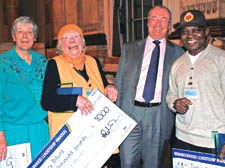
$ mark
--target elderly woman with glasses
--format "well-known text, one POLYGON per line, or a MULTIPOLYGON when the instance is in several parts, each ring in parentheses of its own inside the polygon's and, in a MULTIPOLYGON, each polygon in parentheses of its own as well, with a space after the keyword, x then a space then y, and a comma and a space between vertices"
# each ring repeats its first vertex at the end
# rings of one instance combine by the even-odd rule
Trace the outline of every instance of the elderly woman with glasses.
POLYGON ((81 28, 74 24, 70 24, 62 27, 58 34, 58 43, 57 47, 60 55, 55 57, 49 61, 47 66, 43 88, 42 99, 41 103, 43 108, 49 111, 48 116, 49 125, 50 129, 50 137, 52 138, 58 131, 66 122, 69 118, 77 109, 81 110, 82 114, 87 115, 93 110, 93 106, 87 98, 91 91, 97 88, 106 95, 110 99, 114 102, 117 98, 117 89, 112 85, 108 84, 101 67, 100 63, 97 59, 92 57, 85 54, 85 41, 83 36, 83 32, 81 28), (69 82, 75 88, 82 88, 82 94, 57 94, 57 89, 64 86, 64 84, 68 84, 69 82))
POLYGON ((48 125, 45 119, 47 116, 47 111, 44 111, 41 106, 41 99, 42 89, 47 60, 42 54, 35 52, 31 49, 37 37, 38 27, 30 17, 22 16, 14 21, 12 29, 12 36, 15 46, 10 50, 0 55, 0 121, 0 160, 6 159, 7 151, 7 146, 25 143, 30 143, 32 159, 35 157, 49 140, 49 130, 48 125))

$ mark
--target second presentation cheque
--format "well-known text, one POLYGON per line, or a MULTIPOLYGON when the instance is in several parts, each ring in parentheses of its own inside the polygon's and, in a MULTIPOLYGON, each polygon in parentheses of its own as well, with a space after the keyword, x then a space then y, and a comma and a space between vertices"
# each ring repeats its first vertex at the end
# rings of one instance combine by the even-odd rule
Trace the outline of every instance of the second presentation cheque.
POLYGON ((75 113, 72 116, 51 141, 47 144, 33 161, 28 167, 29 168, 43 167, 44 168, 61 168, 65 167, 70 168, 100 168, 107 160, 119 146, 132 130, 136 126, 136 122, 132 119, 113 103, 98 90, 96 88, 91 94, 88 98, 92 103, 94 107, 94 111, 88 116, 83 116, 79 110, 75 113))

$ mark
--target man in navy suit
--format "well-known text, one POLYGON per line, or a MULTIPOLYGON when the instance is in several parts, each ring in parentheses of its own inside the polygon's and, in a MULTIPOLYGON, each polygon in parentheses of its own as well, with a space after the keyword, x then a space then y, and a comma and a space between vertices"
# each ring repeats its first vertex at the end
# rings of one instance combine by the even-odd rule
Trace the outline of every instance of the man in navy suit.
POLYGON ((168 8, 161 6, 156 6, 150 10, 148 16, 148 32, 149 34, 146 39, 137 41, 127 44, 125 44, 123 48, 115 83, 119 94, 117 104, 124 111, 137 122, 137 126, 134 129, 122 144, 120 150, 121 164, 122 168, 138 168, 141 159, 142 159, 144 168, 159 168, 167 148, 169 139, 170 139, 174 124, 174 114, 168 110, 166 102, 166 96, 168 89, 168 85, 170 68, 175 59, 182 55, 184 52, 182 48, 166 39, 167 33, 171 26, 171 13, 168 8), (143 97, 143 92, 149 92, 144 89, 149 67, 150 67, 151 57, 153 51, 156 45, 154 44, 156 40, 159 45, 160 51, 158 65, 157 78, 155 84, 154 98, 148 102, 143 97))

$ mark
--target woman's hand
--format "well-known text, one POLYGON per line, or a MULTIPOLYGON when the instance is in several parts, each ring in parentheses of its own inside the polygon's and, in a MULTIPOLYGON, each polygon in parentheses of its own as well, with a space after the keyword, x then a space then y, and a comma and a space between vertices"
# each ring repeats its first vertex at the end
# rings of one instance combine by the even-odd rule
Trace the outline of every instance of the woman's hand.
POLYGON ((106 96, 113 102, 115 102, 116 101, 118 96, 118 92, 115 86, 113 85, 107 85, 107 86, 104 91, 105 96, 106 96))
POLYGON ((7 145, 6 140, 4 134, 4 132, 2 131, 0 131, 0 162, 3 160, 1 159, 6 160, 7 150, 7 145))
POLYGON ((82 96, 78 96, 77 100, 76 105, 78 108, 79 109, 81 110, 82 115, 87 115, 91 113, 92 110, 93 112, 94 108, 92 104, 87 98, 82 96))

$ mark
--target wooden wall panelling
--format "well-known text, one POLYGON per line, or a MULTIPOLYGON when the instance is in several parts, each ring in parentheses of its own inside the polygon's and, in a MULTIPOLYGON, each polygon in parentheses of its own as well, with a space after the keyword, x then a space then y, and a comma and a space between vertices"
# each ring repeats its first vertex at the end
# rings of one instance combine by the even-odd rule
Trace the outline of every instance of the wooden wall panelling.
POLYGON ((12 48, 13 48, 14 45, 13 42, 2 42, 4 43, 0 43, 0 54, 5 52, 12 48))
POLYGON ((109 1, 104 1, 104 28, 106 36, 108 52, 108 56, 111 57, 112 57, 112 49, 113 33, 113 18, 114 4, 114 0, 107 0, 109 1))
MULTIPOLYGON (((5 43, 0 43, 0 54, 9 50, 12 48, 13 48, 14 44, 13 42, 3 42, 5 43)), ((43 43, 41 43, 37 42, 39 43, 34 43, 33 47, 32 48, 33 50, 42 54, 45 55, 45 44, 43 43)))
POLYGON ((93 34, 104 33, 104 0, 81 0, 79 1, 78 2, 78 25, 80 25, 81 26, 83 30, 85 35, 89 34, 93 34))
POLYGON ((0 0, 0 43, 4 41, 4 35, 3 37, 4 31, 3 28, 4 30, 3 16, 3 7, 2 0, 0 0))
POLYGON ((57 55, 56 51, 57 53, 57 48, 47 48, 46 51, 46 56, 48 60, 49 60, 57 55))
POLYGON ((206 19, 213 19, 224 18, 225 16, 225 9, 224 11, 225 4, 225 0, 197 0, 199 1, 193 0, 169 0, 175 2, 174 5, 178 6, 180 3, 180 13, 182 13, 187 10, 192 9, 198 9, 202 11, 206 17, 206 19))
POLYGON ((77 0, 65 0, 65 7, 66 11, 65 9, 66 14, 65 18, 66 20, 66 24, 78 24, 78 16, 77 9, 78 5, 77 0))
POLYGON ((86 53, 95 57, 99 57, 101 62, 103 61, 103 57, 107 57, 107 47, 106 36, 104 28, 104 0, 90 0, 92 1, 86 0, 81 0, 79 1, 78 2, 78 25, 83 29, 86 42, 86 53))
POLYGON ((34 44, 32 48, 33 50, 42 54, 46 56, 45 43, 41 42, 38 42, 34 43, 34 44))
POLYGON ((46 39, 46 46, 49 47, 47 46, 52 46, 53 44, 53 30, 52 32, 53 28, 53 14, 52 5, 52 1, 55 1, 53 0, 45 0, 45 19, 46 29, 45 27, 46 31, 45 33, 46 39))
POLYGON ((65 5, 65 0, 54 0, 52 1, 53 11, 53 37, 54 35, 53 39, 56 40, 57 40, 57 36, 58 32, 62 26, 66 24, 65 5))
POLYGON ((63 26, 67 24, 78 24, 77 4, 77 0, 54 0, 52 1, 53 11, 53 20, 54 40, 57 40, 57 36, 58 32, 62 26, 63 26))
MULTIPOLYGON (((94 57, 99 57, 97 58, 101 59, 105 57, 107 57, 107 46, 105 45, 89 45, 91 46, 86 46, 86 54, 89 55, 93 56, 94 57)), ((103 61, 102 59, 101 63, 103 61)))
POLYGON ((38 0, 40 1, 36 2, 36 20, 38 27, 38 41, 44 42, 46 41, 46 37, 45 33, 46 31, 45 26, 46 28, 45 21, 45 11, 44 0, 38 0))
POLYGON ((4 40, 5 42, 12 41, 11 31, 13 22, 18 16, 19 14, 19 0, 2 0, 3 8, 3 31, 4 33, 2 34, 4 38, 4 40))
POLYGON ((39 29, 39 33, 38 37, 39 37, 38 41, 42 42, 46 42, 45 43, 46 46, 50 46, 52 45, 53 33, 52 29, 53 25, 52 20, 52 0, 38 0, 40 1, 36 1, 36 8, 37 14, 36 12, 37 18, 37 22, 39 29))

